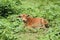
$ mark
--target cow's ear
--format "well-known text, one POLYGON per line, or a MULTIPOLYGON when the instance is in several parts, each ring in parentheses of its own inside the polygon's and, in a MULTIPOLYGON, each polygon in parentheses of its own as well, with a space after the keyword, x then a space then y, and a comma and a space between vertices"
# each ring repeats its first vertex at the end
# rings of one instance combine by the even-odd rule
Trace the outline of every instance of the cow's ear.
POLYGON ((27 15, 28 18, 30 15, 27 15))

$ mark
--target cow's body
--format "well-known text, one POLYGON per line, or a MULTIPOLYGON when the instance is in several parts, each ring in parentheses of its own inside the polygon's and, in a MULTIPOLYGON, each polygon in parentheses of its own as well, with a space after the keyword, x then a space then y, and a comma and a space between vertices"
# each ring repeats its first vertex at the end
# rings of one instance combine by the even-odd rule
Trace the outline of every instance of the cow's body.
POLYGON ((29 15, 23 14, 20 16, 25 24, 25 26, 30 27, 37 28, 35 27, 45 28, 48 23, 49 22, 42 18, 34 18, 27 16, 29 15))

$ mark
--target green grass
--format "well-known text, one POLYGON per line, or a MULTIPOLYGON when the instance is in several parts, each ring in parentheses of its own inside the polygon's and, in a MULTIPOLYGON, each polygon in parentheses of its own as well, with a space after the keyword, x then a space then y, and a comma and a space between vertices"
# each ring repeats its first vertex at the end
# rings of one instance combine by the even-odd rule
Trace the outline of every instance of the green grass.
POLYGON ((0 0, 0 40, 60 40, 60 18, 59 17, 60 17, 60 0, 5 0, 3 1, 3 0, 0 0), (29 30, 24 28, 24 24, 23 21, 21 19, 17 18, 17 16, 23 13, 29 14, 30 16, 33 16, 33 17, 41 17, 47 19, 49 21, 49 28, 47 28, 47 31, 44 30, 42 29, 32 29, 30 32, 29 30), (4 11, 3 10, 4 10, 4 7, 7 8, 7 10, 5 9, 7 11, 4 13, 4 11), (4 16, 1 16, 3 14, 4 16), (7 7, 5 7, 6 5, 7 7), (11 15, 10 13, 12 13, 11 15), (6 16, 7 14, 8 16, 6 16), (2 7, 1 7, 2 6, 2 7), (2 9, 3 9, 3 10, 2 9), (2 11, 3 11, 3 12, 2 11))

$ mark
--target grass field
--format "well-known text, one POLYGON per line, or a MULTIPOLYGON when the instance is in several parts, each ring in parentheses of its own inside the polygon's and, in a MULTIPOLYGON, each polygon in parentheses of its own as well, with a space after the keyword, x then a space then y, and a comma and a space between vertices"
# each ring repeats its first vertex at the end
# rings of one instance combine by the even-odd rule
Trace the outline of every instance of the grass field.
POLYGON ((59 19, 60 15, 60 0, 0 0, 0 40, 60 40, 60 17, 59 19), (47 31, 46 31, 42 29, 32 29, 32 31, 28 31, 30 30, 24 28, 24 24, 22 20, 16 17, 21 14, 24 13, 28 14, 33 17, 41 17, 47 19, 49 22, 49 28, 47 28, 47 31))

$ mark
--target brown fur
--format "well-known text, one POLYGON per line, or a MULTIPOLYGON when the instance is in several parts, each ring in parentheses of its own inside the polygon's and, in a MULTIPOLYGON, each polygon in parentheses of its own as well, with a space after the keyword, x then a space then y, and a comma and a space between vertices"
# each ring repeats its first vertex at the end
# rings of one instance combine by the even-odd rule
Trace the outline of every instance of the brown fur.
POLYGON ((18 17, 22 18, 22 19, 25 24, 25 26, 30 27, 37 28, 35 27, 45 28, 47 26, 44 26, 48 24, 48 21, 42 18, 33 18, 26 14, 22 14, 18 17))

